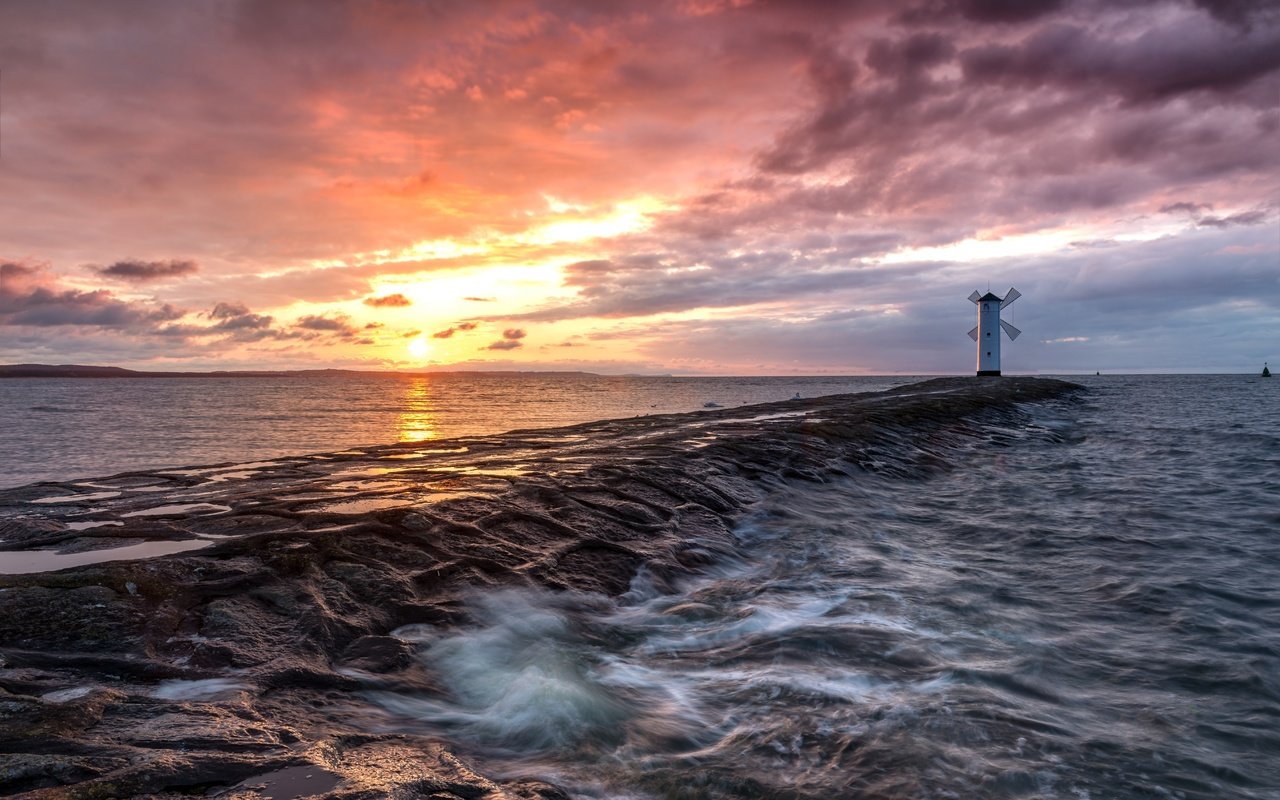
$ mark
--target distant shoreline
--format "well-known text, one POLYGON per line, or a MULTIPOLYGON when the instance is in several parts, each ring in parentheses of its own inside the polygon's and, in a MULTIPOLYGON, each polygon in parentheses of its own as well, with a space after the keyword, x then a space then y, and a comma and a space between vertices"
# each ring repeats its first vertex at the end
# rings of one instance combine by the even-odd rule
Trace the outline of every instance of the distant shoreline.
MULTIPOLYGON (((109 366, 20 364, 16 365, 0 365, 0 378, 178 378, 207 377, 211 378, 300 377, 336 377, 359 376, 414 377, 456 374, 502 376, 523 375, 593 377, 609 377, 584 371, 488 370, 449 370, 415 371, 328 369, 288 370, 226 370, 202 372, 198 371, 143 371, 109 366)), ((643 377, 672 377, 666 374, 654 374, 643 377)))

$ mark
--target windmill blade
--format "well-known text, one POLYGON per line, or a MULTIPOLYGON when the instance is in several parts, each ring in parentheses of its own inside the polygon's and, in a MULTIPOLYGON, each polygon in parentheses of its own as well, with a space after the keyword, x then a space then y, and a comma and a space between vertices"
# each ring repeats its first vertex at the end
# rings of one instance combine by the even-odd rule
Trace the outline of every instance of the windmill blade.
POLYGON ((969 297, 968 299, 975 304, 977 304, 979 300, 982 295, 977 291, 975 290, 969 297))
POLYGON ((1009 291, 1001 302, 1001 309, 1009 305, 1021 296, 1021 293, 1015 288, 1011 287, 1009 291))
POLYGON ((1021 333, 1021 331, 1005 320, 1001 320, 1000 324, 1002 328, 1011 340, 1016 340, 1021 333))
POLYGON ((978 328, 976 325, 973 329, 968 332, 969 339, 970 337, 975 343, 978 339, 978 328))

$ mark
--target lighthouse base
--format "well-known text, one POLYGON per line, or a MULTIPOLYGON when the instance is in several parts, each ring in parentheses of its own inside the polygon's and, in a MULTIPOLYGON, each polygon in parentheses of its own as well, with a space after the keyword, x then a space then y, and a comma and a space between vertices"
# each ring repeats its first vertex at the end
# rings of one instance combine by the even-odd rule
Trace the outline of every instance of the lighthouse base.
POLYGON ((978 377, 993 376, 997 377, 1001 375, 1001 370, 979 370, 976 374, 978 377))

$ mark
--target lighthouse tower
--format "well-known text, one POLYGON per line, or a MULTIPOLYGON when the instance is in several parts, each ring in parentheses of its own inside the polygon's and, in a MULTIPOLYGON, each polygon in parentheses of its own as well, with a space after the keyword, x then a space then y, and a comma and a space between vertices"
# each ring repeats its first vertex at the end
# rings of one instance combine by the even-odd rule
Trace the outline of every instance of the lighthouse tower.
POLYGON ((1012 287, 1003 299, 989 291, 984 296, 975 290, 968 298, 978 307, 978 325, 967 334, 977 343, 977 376, 1001 376, 1000 359, 1000 329, 1003 328, 1011 340, 1015 340, 1022 332, 1006 321, 1000 319, 1001 308, 1009 305, 1022 294, 1012 287))

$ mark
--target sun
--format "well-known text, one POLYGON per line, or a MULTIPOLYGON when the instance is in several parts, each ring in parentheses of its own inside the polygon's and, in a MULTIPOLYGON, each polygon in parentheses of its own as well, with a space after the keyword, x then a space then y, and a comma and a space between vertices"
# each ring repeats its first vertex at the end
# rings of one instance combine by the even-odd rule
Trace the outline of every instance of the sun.
POLYGON ((424 338, 419 337, 410 341, 407 346, 407 350, 411 358, 418 360, 424 360, 430 352, 430 345, 424 338))

